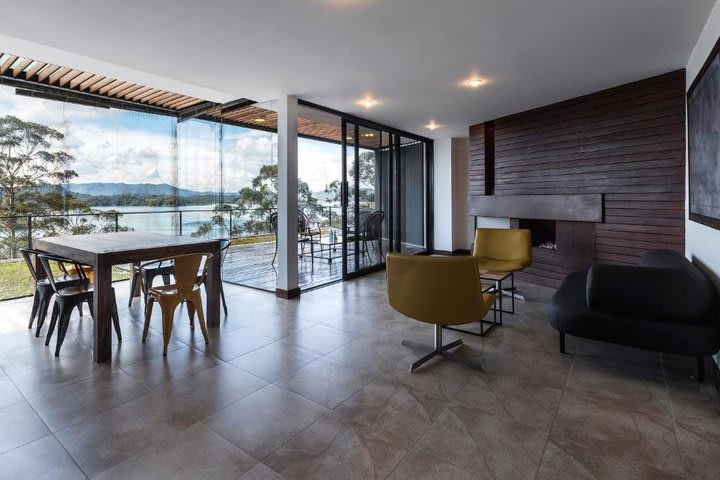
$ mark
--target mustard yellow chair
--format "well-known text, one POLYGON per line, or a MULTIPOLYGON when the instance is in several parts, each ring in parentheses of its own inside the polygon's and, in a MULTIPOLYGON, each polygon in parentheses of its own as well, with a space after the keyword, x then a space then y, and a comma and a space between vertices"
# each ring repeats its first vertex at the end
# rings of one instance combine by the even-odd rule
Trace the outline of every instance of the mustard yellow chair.
MULTIPOLYGON (((154 303, 158 302, 161 306, 162 316, 162 328, 164 344, 163 349, 163 355, 167 355, 167 347, 171 334, 175 310, 180 303, 187 302, 191 328, 194 327, 194 312, 197 312, 198 320, 206 345, 209 340, 202 305, 202 300, 200 288, 205 281, 208 262, 213 255, 198 253, 196 254, 187 254, 158 260, 142 267, 155 268, 161 261, 167 264, 172 261, 175 268, 175 283, 161 286, 143 286, 143 290, 147 292, 148 298, 145 313, 145 318, 142 341, 145 342, 151 318, 154 303)), ((141 281, 145 276, 140 275, 141 281)))
MULTIPOLYGON (((419 321, 434 324, 434 344, 431 352, 413 363, 410 368, 411 373, 433 357, 440 355, 467 366, 481 370, 481 365, 456 355, 448 350, 463 344, 461 339, 446 345, 442 345, 442 326, 467 324, 477 322, 483 319, 494 304, 495 295, 484 293, 475 259, 471 257, 442 257, 409 255, 390 253, 387 257, 387 290, 389 303, 392 308, 404 315, 419 321)), ((404 340, 401 344, 414 348, 427 346, 404 340)))
MULTIPOLYGON (((515 299, 514 272, 519 271, 532 264, 532 254, 531 231, 527 229, 476 228, 473 255, 481 272, 490 271, 510 273, 511 285, 512 310, 505 313, 515 313, 515 299)), ((502 310, 502 303, 500 309, 502 310)))

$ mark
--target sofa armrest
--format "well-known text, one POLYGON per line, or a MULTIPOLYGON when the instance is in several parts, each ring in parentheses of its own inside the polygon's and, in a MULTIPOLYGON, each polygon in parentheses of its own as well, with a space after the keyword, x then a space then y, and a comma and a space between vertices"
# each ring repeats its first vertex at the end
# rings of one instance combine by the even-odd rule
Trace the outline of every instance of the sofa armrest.
POLYGON ((606 265, 593 265, 587 273, 586 302, 588 307, 598 311, 663 320, 690 320, 703 317, 707 312, 693 300, 695 294, 692 290, 693 283, 689 281, 680 269, 633 266, 606 265))

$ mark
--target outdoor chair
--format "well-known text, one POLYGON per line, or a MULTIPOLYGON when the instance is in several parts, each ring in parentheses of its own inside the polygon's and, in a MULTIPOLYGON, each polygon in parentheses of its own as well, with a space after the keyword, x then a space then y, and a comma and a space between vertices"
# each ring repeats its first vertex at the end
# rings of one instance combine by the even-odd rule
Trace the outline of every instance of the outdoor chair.
MULTIPOLYGON (((48 280, 55 295, 55 301, 51 316, 51 320, 46 337, 45 346, 49 345, 51 339, 56 326, 58 326, 58 336, 56 342, 55 356, 59 356, 60 349, 64 341, 73 309, 86 302, 93 316, 93 303, 94 287, 89 281, 81 264, 65 258, 47 254, 38 254, 39 259, 48 276, 48 280), (52 263, 62 264, 61 270, 66 270, 65 265, 70 265, 82 280, 81 284, 63 287, 61 283, 56 283, 52 263)), ((111 291, 113 308, 111 314, 118 341, 122 340, 114 287, 111 291)), ((39 321, 38 328, 42 325, 39 321)))
POLYGON ((209 254, 193 253, 159 260, 155 263, 172 261, 175 266, 175 284, 148 288, 148 300, 145 310, 145 318, 142 341, 145 342, 148 331, 154 303, 160 303, 162 314, 163 355, 167 355, 167 348, 172 330, 175 310, 180 303, 187 302, 191 328, 194 328, 194 312, 197 311, 199 322, 206 345, 209 341, 208 334, 203 311, 200 287, 205 283, 207 272, 208 261, 213 257, 209 254))
MULTIPOLYGON (((380 253, 381 259, 385 259, 382 247, 382 226, 384 219, 384 212, 381 210, 377 210, 365 216, 361 213, 360 220, 361 218, 360 230, 357 236, 362 245, 361 252, 366 254, 370 258, 368 243, 375 250, 377 243, 377 249, 380 253)), ((348 243, 355 240, 356 234, 352 231, 348 233, 348 243)))
MULTIPOLYGON (((298 209, 298 216, 297 231, 298 237, 297 241, 301 248, 300 259, 304 254, 305 243, 310 243, 312 248, 312 243, 314 240, 315 236, 320 236, 321 232, 320 228, 311 229, 309 217, 298 209)), ((275 237, 275 251, 273 259, 271 263, 274 265, 277 256, 278 248, 278 212, 273 212, 270 216, 269 222, 273 230, 275 237)))
MULTIPOLYGON (((28 329, 32 329, 35 318, 37 319, 36 337, 39 337, 41 328, 44 323, 50 303, 54 294, 54 289, 50 282, 49 278, 40 278, 45 275, 40 275, 36 265, 32 262, 31 255, 37 256, 46 252, 33 249, 20 249, 21 253, 28 269, 36 284, 28 329)), ((53 279, 57 287, 61 289, 73 286, 79 286, 88 281, 75 274, 71 274, 65 269, 64 264, 60 264, 62 273, 53 279)), ((82 316, 81 305, 78 305, 78 310, 82 316)), ((48 272, 46 276, 51 276, 48 272)))

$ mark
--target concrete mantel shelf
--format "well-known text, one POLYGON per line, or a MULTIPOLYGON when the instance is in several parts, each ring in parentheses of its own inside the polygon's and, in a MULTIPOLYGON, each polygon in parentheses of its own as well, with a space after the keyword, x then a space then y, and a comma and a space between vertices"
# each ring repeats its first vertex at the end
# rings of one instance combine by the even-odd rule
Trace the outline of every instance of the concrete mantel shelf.
POLYGON ((474 216, 507 218, 538 219, 565 221, 592 222, 603 222, 603 194, 549 194, 547 195, 509 195, 475 196, 469 197, 468 215, 474 216))

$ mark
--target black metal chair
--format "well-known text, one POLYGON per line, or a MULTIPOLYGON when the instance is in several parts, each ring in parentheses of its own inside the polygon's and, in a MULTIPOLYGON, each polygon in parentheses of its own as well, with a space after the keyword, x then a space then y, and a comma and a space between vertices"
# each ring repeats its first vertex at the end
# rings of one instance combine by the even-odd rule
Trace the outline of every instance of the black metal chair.
MULTIPOLYGON (((87 277, 81 264, 58 256, 41 253, 38 257, 48 276, 48 280, 55 294, 55 301, 46 338, 45 345, 49 345, 51 339, 56 326, 58 324, 58 336, 56 342, 55 356, 59 356, 60 349, 65 338, 72 312, 75 308, 83 303, 87 302, 92 316, 93 313, 93 296, 94 290, 87 277), (70 264, 82 280, 84 284, 61 288, 54 279, 52 263, 55 262, 64 266, 60 268, 65 269, 65 264, 70 264)), ((113 308, 111 314, 118 341, 122 341, 114 287, 111 291, 113 308)))
POLYGON ((381 209, 371 213, 364 218, 361 211, 361 218, 362 220, 360 230, 357 235, 353 232, 349 232, 348 237, 348 242, 355 241, 355 236, 362 244, 361 251, 369 257, 368 242, 375 251, 375 242, 377 243, 377 247, 382 260, 384 257, 382 246, 382 226, 384 219, 384 213, 381 209))
POLYGON ((170 277, 174 275, 175 271, 173 261, 160 262, 154 261, 143 264, 137 263, 133 265, 133 269, 128 306, 131 307, 135 292, 138 286, 138 282, 142 280, 140 285, 150 286, 142 290, 144 303, 147 304, 147 289, 152 286, 155 278, 161 275, 164 285, 169 285, 171 281, 170 277))
MULTIPOLYGON (((46 252, 33 249, 20 249, 21 253, 28 269, 36 284, 31 313, 28 326, 28 330, 32 328, 35 318, 37 319, 36 337, 39 337, 40 331, 44 323, 52 296, 55 294, 49 278, 43 278, 31 258, 32 255, 37 256, 46 252)), ((60 289, 84 284, 88 281, 75 274, 70 274, 63 264, 60 268, 63 273, 52 279, 60 289)), ((83 311, 79 309, 81 316, 83 311)), ((47 276, 52 276, 48 272, 47 276)))
MULTIPOLYGON (((297 240, 301 247, 300 258, 304 255, 304 246, 308 243, 312 244, 315 236, 320 236, 321 232, 320 228, 312 229, 310 226, 310 221, 308 216, 301 211, 298 211, 298 221, 297 228, 298 238, 297 240)), ((278 248, 278 212, 273 212, 270 216, 269 221, 275 236, 275 252, 272 262, 273 266, 277 256, 278 248)))

